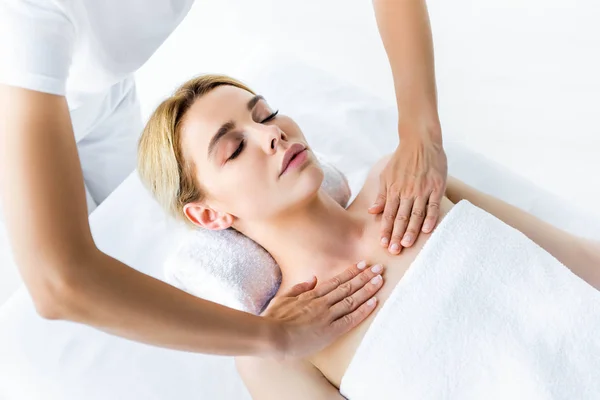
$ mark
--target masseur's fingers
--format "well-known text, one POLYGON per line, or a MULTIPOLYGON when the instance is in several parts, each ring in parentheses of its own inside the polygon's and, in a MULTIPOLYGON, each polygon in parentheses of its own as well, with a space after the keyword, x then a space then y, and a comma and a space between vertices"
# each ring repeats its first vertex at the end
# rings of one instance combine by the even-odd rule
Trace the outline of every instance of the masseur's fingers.
POLYGON ((284 296, 289 297, 294 297, 298 296, 315 288, 317 281, 316 277, 314 275, 313 278, 309 281, 298 284, 297 284, 284 293, 283 294, 284 296))
POLYGON ((383 283, 383 279, 381 275, 377 274, 365 285, 364 285, 353 294, 350 296, 346 297, 339 301, 331 307, 331 316, 336 320, 357 309, 370 299, 374 297, 375 293, 380 289, 383 283))
POLYGON ((369 207, 368 212, 372 214, 378 214, 382 212, 383 212, 386 202, 386 194, 387 190, 386 186, 384 182, 381 182, 379 192, 374 203, 369 207))
POLYGON ((370 268, 367 268, 352 279, 340 285, 334 290, 323 296, 327 303, 332 306, 336 305, 340 302, 347 307, 346 312, 352 311, 375 293, 373 286, 368 283, 378 276, 382 273, 383 269, 382 265, 377 264, 370 268), (370 294, 361 301, 359 301, 360 297, 351 297, 360 290, 365 290, 370 294), (356 307, 352 307, 355 303, 356 307))
POLYGON ((427 197, 417 197, 413 205, 409 223, 405 233, 400 244, 404 247, 410 247, 414 243, 416 238, 421 230, 426 215, 427 197))
POLYGON ((439 218, 440 212, 440 205, 445 191, 441 191, 434 191, 431 195, 428 203, 426 217, 423 227, 422 231, 425 233, 430 233, 435 226, 439 218))
POLYGON ((350 314, 344 315, 332 323, 332 327, 335 329, 339 329, 345 331, 347 331, 358 325, 361 322, 372 312, 377 304, 377 298, 373 296, 354 311, 350 314))
POLYGON ((413 204, 414 202, 413 198, 403 198, 400 203, 400 206, 394 222, 393 230, 390 243, 388 247, 389 252, 393 254, 399 254, 401 249, 400 241, 404 235, 410 219, 411 212, 413 208, 413 204))
POLYGON ((366 262, 360 262, 341 274, 309 291, 302 291, 315 285, 314 279, 310 281, 296 286, 290 290, 273 298, 266 309, 261 315, 271 320, 275 327, 284 358, 296 359, 316 352, 330 344, 337 338, 346 333, 360 323, 374 310, 376 302, 370 300, 382 286, 381 268, 367 268, 366 262), (380 277, 372 284, 371 280, 376 276, 380 277))
POLYGON ((398 194, 394 195, 388 195, 383 214, 381 221, 381 237, 380 242, 383 247, 388 247, 390 242, 390 238, 392 234, 394 223, 400 204, 400 198, 398 194))
POLYGON ((365 272, 367 265, 365 261, 360 261, 340 274, 318 285, 311 293, 315 297, 322 297, 339 288, 339 286, 351 280, 362 273, 365 272))

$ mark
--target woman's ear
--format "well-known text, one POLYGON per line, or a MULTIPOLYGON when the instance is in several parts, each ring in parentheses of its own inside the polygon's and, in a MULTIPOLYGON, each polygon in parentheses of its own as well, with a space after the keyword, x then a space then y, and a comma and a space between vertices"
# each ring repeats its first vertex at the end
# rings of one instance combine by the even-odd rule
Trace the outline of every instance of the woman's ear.
POLYGON ((234 219, 232 215, 227 213, 223 213, 212 209, 204 204, 198 203, 189 203, 184 206, 183 211, 187 218, 195 225, 211 230, 222 230, 227 229, 233 225, 234 219))

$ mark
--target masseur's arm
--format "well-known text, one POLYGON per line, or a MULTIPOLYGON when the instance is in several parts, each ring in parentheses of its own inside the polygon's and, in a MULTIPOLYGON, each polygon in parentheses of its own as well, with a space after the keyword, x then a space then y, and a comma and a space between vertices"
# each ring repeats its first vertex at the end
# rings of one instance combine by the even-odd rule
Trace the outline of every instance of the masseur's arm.
POLYGON ((398 127, 400 143, 389 163, 380 176, 379 194, 369 212, 377 214, 383 212, 381 232, 381 244, 389 248, 391 254, 398 254, 402 248, 411 246, 420 232, 431 232, 439 216, 439 205, 444 194, 447 171, 447 163, 442 143, 441 127, 438 115, 432 37, 427 8, 424 0, 373 0, 378 27, 392 70, 399 117, 398 127))
POLYGON ((88 221, 83 179, 66 99, 62 97, 9 86, 0 85, 0 193, 14 257, 39 314, 49 319, 63 319, 87 324, 124 337, 161 346, 205 353, 289 357, 302 356, 321 348, 362 321, 375 307, 366 303, 380 287, 367 283, 374 275, 369 268, 362 270, 355 266, 333 280, 315 287, 315 282, 305 284, 271 307, 264 318, 233 310, 192 296, 131 268, 99 251, 93 242, 88 221))

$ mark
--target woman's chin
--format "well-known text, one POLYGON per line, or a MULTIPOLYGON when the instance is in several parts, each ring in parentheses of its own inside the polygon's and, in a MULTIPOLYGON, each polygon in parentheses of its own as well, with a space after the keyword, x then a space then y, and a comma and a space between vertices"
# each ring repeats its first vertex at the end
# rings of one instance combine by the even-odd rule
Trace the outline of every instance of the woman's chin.
POLYGON ((324 177, 323 172, 319 167, 311 167, 304 170, 302 176, 299 176, 294 185, 289 192, 293 199, 293 203, 297 205, 305 204, 318 196, 324 177))
POLYGON ((297 189, 308 196, 312 195, 316 195, 322 184, 324 179, 324 173, 320 166, 316 162, 312 162, 304 168, 298 175, 297 179, 294 185, 294 192, 296 188, 297 189))

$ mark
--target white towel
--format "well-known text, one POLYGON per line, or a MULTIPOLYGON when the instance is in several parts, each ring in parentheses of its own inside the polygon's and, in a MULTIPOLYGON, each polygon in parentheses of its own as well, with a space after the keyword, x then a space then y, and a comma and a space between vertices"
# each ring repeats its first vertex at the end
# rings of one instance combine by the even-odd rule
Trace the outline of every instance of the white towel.
POLYGON ((374 320, 358 349, 341 383, 341 391, 349 400, 384 399, 503 399, 562 399, 569 400, 600 399, 600 292, 589 285, 521 233, 464 200, 456 205, 441 223, 397 286, 374 320))

